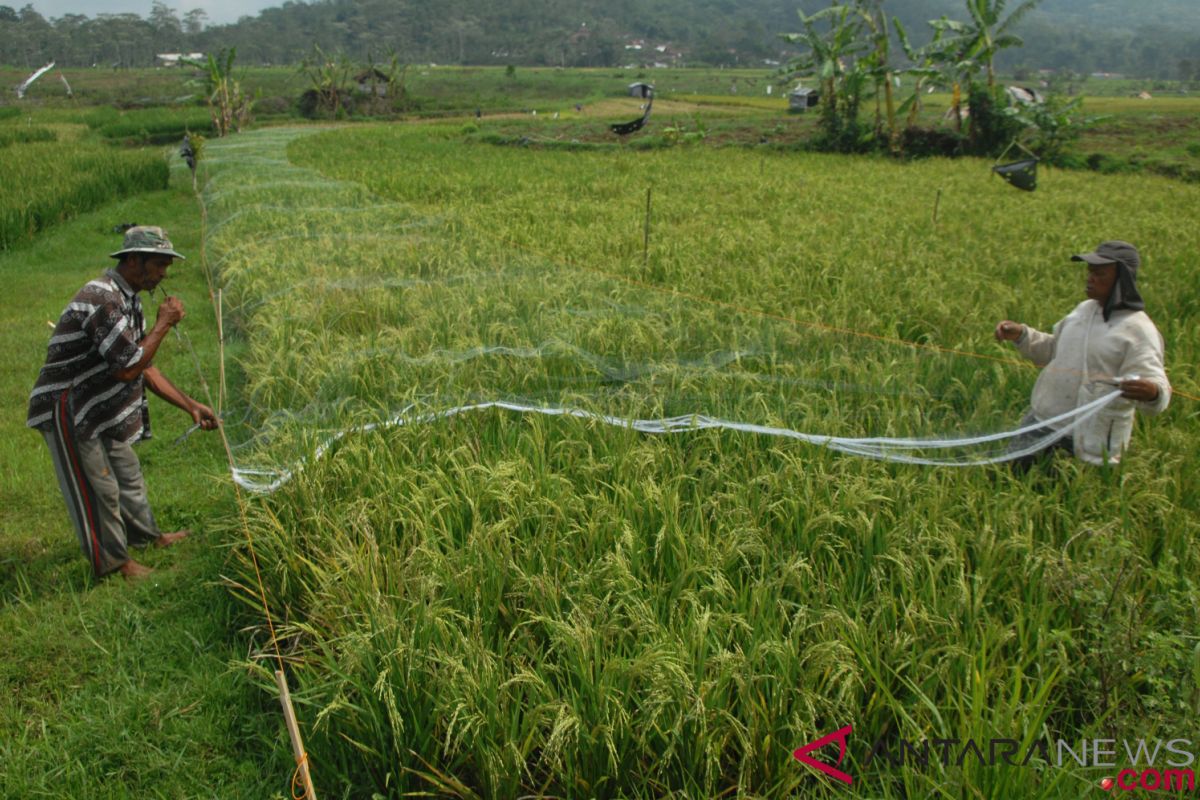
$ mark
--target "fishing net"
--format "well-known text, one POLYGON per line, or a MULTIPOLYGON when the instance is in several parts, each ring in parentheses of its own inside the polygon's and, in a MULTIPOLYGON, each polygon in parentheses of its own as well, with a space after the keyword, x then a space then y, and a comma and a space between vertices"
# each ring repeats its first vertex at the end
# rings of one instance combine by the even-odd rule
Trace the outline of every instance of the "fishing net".
POLYGON ((245 376, 223 412, 237 462, 234 479, 251 491, 273 491, 348 436, 375 435, 380 429, 447 424, 454 417, 519 413, 555 425, 611 426, 651 436, 721 429, 746 437, 748 447, 771 436, 869 458, 916 464, 964 466, 1009 460, 1042 449, 1100 411, 1112 395, 1034 429, 1016 429, 1024 399, 992 391, 1000 366, 965 359, 958 354, 773 315, 706 298, 701 287, 665 287, 643 279, 564 264, 537 252, 505 246, 459 214, 429 215, 373 195, 360 184, 335 180, 289 162, 286 147, 301 132, 271 129, 209 144, 205 156, 206 261, 224 300, 223 317, 243 343, 234 355, 245 376))

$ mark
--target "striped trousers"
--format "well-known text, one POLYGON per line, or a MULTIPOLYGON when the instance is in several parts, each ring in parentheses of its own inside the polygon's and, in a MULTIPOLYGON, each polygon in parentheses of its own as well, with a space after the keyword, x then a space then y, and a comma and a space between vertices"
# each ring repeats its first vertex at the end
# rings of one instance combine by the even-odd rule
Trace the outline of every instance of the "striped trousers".
POLYGON ((42 431, 50 451, 60 488, 84 554, 98 579, 116 570, 129 560, 128 546, 145 546, 161 535, 149 505, 139 460, 129 444, 103 438, 83 439, 76 437, 69 410, 67 392, 56 399, 52 428, 42 431))

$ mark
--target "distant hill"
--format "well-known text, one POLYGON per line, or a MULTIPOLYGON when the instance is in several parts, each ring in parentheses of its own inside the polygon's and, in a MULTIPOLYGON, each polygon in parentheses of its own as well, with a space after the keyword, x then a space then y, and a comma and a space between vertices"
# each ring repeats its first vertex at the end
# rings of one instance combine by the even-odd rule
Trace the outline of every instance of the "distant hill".
POLYGON ((1033 16, 1050 23, 1089 26, 1102 26, 1117 30, 1133 30, 1143 26, 1168 26, 1193 31, 1200 31, 1200 4, 1193 0, 1078 0, 1045 0, 1033 16))
MULTIPOLYGON (((191 14, 181 21, 167 5, 158 2, 147 20, 131 15, 106 15, 91 19, 79 14, 45 21, 28 6, 18 11, 0 5, 0 63, 36 64, 53 57, 66 64, 119 63, 133 65, 152 63, 156 52, 237 47, 242 63, 294 63, 311 51, 314 42, 328 51, 342 50, 357 59, 394 50, 405 62, 601 66, 697 63, 750 66, 783 59, 791 52, 777 35, 798 29, 797 10, 811 12, 829 4, 824 0, 322 0, 310 3, 290 1, 233 24, 204 29, 191 14)), ((1004 53, 1001 67, 1068 68, 1081 72, 1102 71, 1161 78, 1200 77, 1200 0, 1046 0, 1018 28, 1028 46, 1004 53)), ((962 20, 968 17, 962 0, 887 0, 888 11, 901 19, 917 42, 929 38, 927 21, 944 15, 962 20)))
MULTIPOLYGON (((1141 77, 1200 80, 1200 0, 1045 0, 1016 27, 1026 46, 1004 52, 997 63, 1004 68, 1017 67, 1067 69, 1083 73, 1102 71, 1141 77)), ((886 7, 905 24, 913 38, 928 29, 926 23, 942 16, 965 20, 967 16, 962 0, 888 0, 886 7)), ((807 14, 830 4, 821 0, 800 0, 807 14)), ((1019 0, 1008 0, 1008 11, 1020 5, 1019 0)))
MULTIPOLYGON (((261 61, 290 61, 303 46, 296 39, 315 38, 326 47, 357 51, 393 43, 407 60, 446 63, 504 63, 609 66, 630 63, 673 63, 677 56, 688 62, 748 65, 785 57, 788 51, 777 35, 799 28, 797 10, 811 12, 829 4, 826 0, 327 0, 313 4, 290 3, 234 25, 211 30, 208 42, 237 41, 241 53, 261 61), (646 40, 642 49, 634 49, 637 40, 646 40), (665 54, 652 48, 666 45, 665 54)), ((1144 76, 1179 78, 1179 61, 1191 58, 1200 69, 1200 0, 1047 0, 1017 28, 1026 37, 1028 47, 1006 53, 1000 64, 1127 73, 1144 76)), ((967 16, 962 0, 887 0, 888 11, 900 18, 916 41, 929 37, 927 22, 943 15, 964 20, 967 16)))

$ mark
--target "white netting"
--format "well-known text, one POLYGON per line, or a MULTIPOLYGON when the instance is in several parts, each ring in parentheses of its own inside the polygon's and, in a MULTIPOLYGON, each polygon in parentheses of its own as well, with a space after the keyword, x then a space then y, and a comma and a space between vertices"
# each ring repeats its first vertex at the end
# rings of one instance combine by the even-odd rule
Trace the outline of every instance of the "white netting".
POLYGON ((698 302, 704 287, 683 294, 603 272, 564 265, 545 255, 514 249, 472 226, 468 209, 429 215, 288 162, 287 146, 303 131, 266 130, 207 145, 204 199, 208 215, 207 258, 226 299, 226 322, 236 322, 245 345, 237 354, 245 378, 224 416, 238 462, 234 478, 247 489, 271 492, 350 433, 434 423, 469 412, 537 414, 629 428, 649 435, 713 429, 792 439, 863 457, 914 464, 963 466, 1003 462, 1036 452, 1073 431, 1118 396, 1115 392, 1056 420, 1012 430, 1026 391, 995 392, 999 372, 962 357, 801 325, 727 304, 698 302))

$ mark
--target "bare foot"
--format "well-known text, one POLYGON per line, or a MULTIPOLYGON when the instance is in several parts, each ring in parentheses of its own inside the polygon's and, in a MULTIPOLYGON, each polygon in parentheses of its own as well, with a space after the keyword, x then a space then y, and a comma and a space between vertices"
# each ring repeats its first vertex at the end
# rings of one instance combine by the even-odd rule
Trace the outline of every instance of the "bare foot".
POLYGON ((119 572, 129 581, 137 581, 148 577, 153 573, 152 569, 130 559, 119 568, 119 572))
POLYGON ((182 540, 190 535, 190 530, 184 530, 161 534, 155 541, 156 547, 168 547, 182 540))

